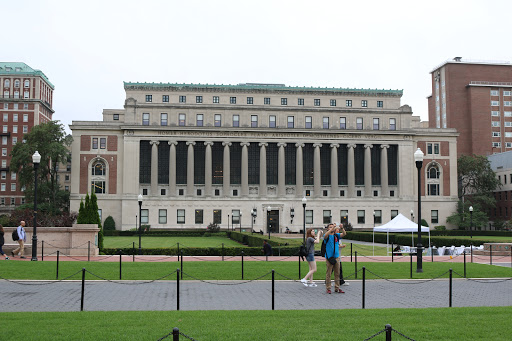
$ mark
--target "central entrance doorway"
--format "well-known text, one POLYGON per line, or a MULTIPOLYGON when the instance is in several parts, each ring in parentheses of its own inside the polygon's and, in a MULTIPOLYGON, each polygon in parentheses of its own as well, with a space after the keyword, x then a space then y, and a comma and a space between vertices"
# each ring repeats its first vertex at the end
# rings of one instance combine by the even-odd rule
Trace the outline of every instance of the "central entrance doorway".
POLYGON ((267 212, 267 234, 270 230, 271 233, 279 233, 279 210, 270 210, 268 211, 267 212))

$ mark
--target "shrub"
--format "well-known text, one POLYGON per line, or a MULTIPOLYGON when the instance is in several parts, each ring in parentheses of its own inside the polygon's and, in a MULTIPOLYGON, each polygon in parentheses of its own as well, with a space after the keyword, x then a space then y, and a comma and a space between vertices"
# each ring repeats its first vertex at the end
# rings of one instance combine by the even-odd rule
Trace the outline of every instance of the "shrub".
POLYGON ((220 227, 219 225, 214 223, 210 223, 207 227, 207 232, 214 233, 216 233, 220 231, 220 227))
POLYGON ((421 225, 424 226, 429 227, 429 226, 426 220, 424 219, 421 220, 421 225))
POLYGON ((438 225, 440 226, 436 226, 433 228, 437 231, 446 231, 446 227, 443 225, 438 225))
POLYGON ((104 227, 104 230, 115 230, 116 228, 114 219, 110 216, 108 216, 105 220, 103 227, 104 227))

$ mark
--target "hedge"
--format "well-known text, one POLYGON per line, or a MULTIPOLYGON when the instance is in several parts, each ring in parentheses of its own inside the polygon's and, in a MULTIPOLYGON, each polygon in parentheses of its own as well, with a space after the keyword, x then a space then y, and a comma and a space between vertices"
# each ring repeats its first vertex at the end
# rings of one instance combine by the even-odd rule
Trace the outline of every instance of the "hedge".
MULTIPOLYGON (((233 247, 195 248, 191 247, 185 248, 180 248, 179 252, 185 256, 240 256, 243 252, 245 256, 263 256, 262 246, 258 247, 233 247)), ((178 254, 178 250, 176 246, 172 248, 142 248, 141 251, 143 255, 156 255, 177 256, 178 254)), ((101 254, 114 255, 121 253, 125 255, 138 255, 138 248, 104 248, 101 254)), ((298 247, 292 246, 278 246, 273 248, 274 255, 289 256, 298 255, 298 247)))

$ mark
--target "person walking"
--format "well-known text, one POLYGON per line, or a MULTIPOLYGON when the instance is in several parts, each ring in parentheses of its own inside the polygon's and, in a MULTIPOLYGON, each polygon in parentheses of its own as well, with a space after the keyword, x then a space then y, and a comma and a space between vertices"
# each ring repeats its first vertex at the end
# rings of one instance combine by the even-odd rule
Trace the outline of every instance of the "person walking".
POLYGON ((308 261, 309 271, 306 275, 301 281, 305 286, 315 287, 318 285, 313 282, 313 274, 317 271, 317 267, 316 262, 314 255, 315 249, 314 244, 319 243, 320 237, 323 231, 319 230, 316 237, 315 236, 313 228, 309 228, 306 233, 307 238, 306 243, 306 249, 308 253, 306 257, 307 263, 308 261))
POLYGON ((9 257, 3 252, 2 248, 5 243, 4 233, 4 229, 2 224, 0 224, 0 255, 3 255, 5 258, 5 260, 9 260, 9 257))
POLYGON ((325 281, 326 291, 327 294, 331 294, 331 274, 334 269, 335 280, 334 284, 335 288, 335 293, 344 293, 344 291, 340 289, 340 260, 339 243, 342 237, 346 236, 346 232, 341 224, 342 233, 336 233, 336 223, 332 223, 328 225, 328 230, 325 235, 324 240, 326 240, 326 250, 325 254, 326 264, 326 277, 325 281))
POLYGON ((268 240, 263 240, 263 250, 264 256, 271 256, 273 255, 273 251, 271 245, 266 241, 268 240))
POLYGON ((11 254, 14 258, 16 256, 15 255, 19 253, 21 259, 22 258, 26 258, 24 255, 24 244, 26 241, 26 235, 24 227, 25 227, 25 221, 20 221, 20 225, 17 227, 18 241, 19 247, 12 251, 11 250, 11 254))

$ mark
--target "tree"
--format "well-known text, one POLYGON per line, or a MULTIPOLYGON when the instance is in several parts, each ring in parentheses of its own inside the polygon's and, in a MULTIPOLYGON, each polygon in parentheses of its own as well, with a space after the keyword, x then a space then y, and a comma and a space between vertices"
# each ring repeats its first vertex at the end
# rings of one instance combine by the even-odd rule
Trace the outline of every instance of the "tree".
POLYGON ((82 204, 82 201, 81 201, 79 213, 77 220, 77 223, 82 224, 97 224, 98 228, 100 229, 98 235, 98 246, 101 250, 103 247, 103 231, 101 221, 99 215, 97 202, 97 198, 94 192, 92 192, 90 198, 88 193, 85 198, 85 204, 82 204))
POLYGON ((37 172, 38 182, 38 204, 41 204, 40 208, 47 207, 52 213, 57 214, 63 209, 67 208, 69 200, 69 192, 61 190, 57 180, 57 172, 59 163, 65 163, 70 155, 68 148, 71 144, 73 138, 69 135, 66 136, 63 125, 56 121, 49 122, 34 126, 29 133, 25 134, 23 138, 25 142, 16 144, 11 151, 11 170, 17 173, 18 181, 21 187, 25 189, 26 202, 33 202, 34 194, 34 169, 32 163, 32 156, 36 150, 41 156, 41 161, 37 172))
POLYGON ((473 205, 473 228, 479 228, 487 223, 488 219, 487 213, 489 209, 495 207, 496 203, 492 192, 500 188, 501 184, 496 177, 495 173, 492 169, 489 161, 485 156, 477 155, 468 156, 463 154, 458 160, 458 171, 460 200, 457 206, 457 211, 447 218, 448 222, 465 229, 469 228, 470 224, 470 218, 469 207, 473 205))

